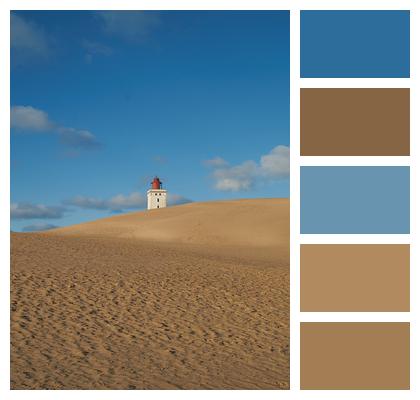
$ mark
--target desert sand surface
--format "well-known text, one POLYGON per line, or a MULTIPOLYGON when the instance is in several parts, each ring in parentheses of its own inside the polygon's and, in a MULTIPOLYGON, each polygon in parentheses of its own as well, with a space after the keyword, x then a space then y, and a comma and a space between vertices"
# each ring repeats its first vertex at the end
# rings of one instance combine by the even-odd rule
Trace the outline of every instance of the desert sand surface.
POLYGON ((289 389, 289 199, 254 199, 185 204, 163 209, 131 213, 40 233, 11 233, 11 389, 289 389))

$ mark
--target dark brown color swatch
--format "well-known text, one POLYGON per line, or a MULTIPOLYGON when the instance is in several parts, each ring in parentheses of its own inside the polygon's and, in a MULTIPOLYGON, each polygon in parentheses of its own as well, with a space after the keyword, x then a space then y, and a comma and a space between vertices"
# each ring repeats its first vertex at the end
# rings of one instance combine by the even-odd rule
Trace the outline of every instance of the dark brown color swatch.
POLYGON ((362 244, 350 245, 314 245, 301 245, 301 311, 335 312, 346 311, 387 311, 408 312, 410 308, 410 246, 405 244, 393 245, 362 244))
POLYGON ((356 89, 352 88, 338 89, 315 89, 307 88, 301 90, 301 156, 408 156, 410 152, 410 93, 408 88, 401 88, 356 89))
POLYGON ((399 389, 409 389, 410 381, 410 328, 409 323, 382 322, 378 323, 349 323, 311 323, 301 323, 301 389, 376 389, 380 390, 399 389))

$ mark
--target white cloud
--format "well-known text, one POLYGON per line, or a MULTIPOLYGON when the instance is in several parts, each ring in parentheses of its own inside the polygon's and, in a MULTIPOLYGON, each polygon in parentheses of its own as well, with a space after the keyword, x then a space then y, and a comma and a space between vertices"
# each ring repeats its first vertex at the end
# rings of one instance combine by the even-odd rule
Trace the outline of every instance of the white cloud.
POLYGON ((77 196, 73 198, 64 202, 65 204, 70 205, 76 206, 85 209, 95 209, 99 210, 103 209, 107 209, 107 206, 105 201, 103 200, 91 197, 79 196, 77 196))
POLYGON ((53 130, 54 124, 50 121, 47 113, 41 110, 34 108, 30 106, 15 106, 11 108, 11 127, 20 130, 34 131, 41 132, 47 132, 53 130))
POLYGON ((57 228, 59 227, 57 226, 52 224, 42 223, 36 223, 23 227, 22 230, 24 232, 43 231, 52 229, 57 228))
POLYGON ((256 174, 257 174, 258 168, 257 164, 254 161, 250 160, 242 163, 242 164, 235 166, 218 168, 213 172, 213 176, 216 180, 215 187, 216 189, 224 191, 232 191, 249 190, 253 186, 256 174))
POLYGON ((126 209, 134 209, 143 208, 147 205, 146 197, 137 192, 134 192, 126 196, 122 194, 117 195, 109 199, 102 199, 90 197, 82 196, 77 196, 72 199, 65 201, 65 204, 72 205, 84 209, 90 209, 116 211, 120 211, 126 209))
POLYGON ((131 209, 144 207, 146 204, 146 197, 137 192, 134 192, 127 196, 120 194, 113 197, 108 201, 109 207, 112 210, 131 209))
POLYGON ((287 178, 290 173, 290 150, 288 146, 279 145, 272 149, 268 154, 261 157, 260 164, 260 171, 261 175, 271 178, 276 179, 287 178))
POLYGON ((151 31, 157 27, 160 23, 160 18, 156 12, 142 11, 123 11, 99 11, 96 13, 102 21, 104 30, 105 32, 119 36, 129 40, 141 41, 146 39, 151 31))
POLYGON ((44 218, 51 219, 62 218, 66 209, 65 207, 57 206, 48 206, 40 204, 24 203, 11 203, 11 219, 33 219, 44 218))
POLYGON ((18 106, 20 105, 11 107, 11 127, 19 131, 32 132, 51 132, 58 135, 61 143, 69 148, 90 150, 98 148, 101 144, 93 134, 87 130, 83 130, 62 126, 53 122, 45 111, 29 106, 18 106))
POLYGON ((61 127, 57 130, 60 138, 60 142, 66 146, 78 149, 94 149, 100 147, 100 144, 96 137, 89 131, 85 130, 80 130, 72 128, 61 127))
POLYGON ((290 155, 289 147, 280 145, 272 149, 268 154, 261 156, 259 164, 252 160, 248 160, 236 166, 229 166, 226 162, 224 163, 215 160, 224 160, 218 157, 207 161, 206 164, 214 168, 212 175, 215 181, 215 189, 223 191, 235 191, 250 190, 257 182, 265 182, 271 180, 276 180, 288 178, 290 171, 289 163, 290 155))
POLYGON ((11 13, 11 32, 10 30, 11 38, 11 43, 12 56, 14 57, 13 61, 19 64, 23 63, 30 59, 35 59, 39 60, 46 59, 50 53, 50 47, 48 39, 46 35, 42 29, 34 23, 29 21, 14 13, 11 13))

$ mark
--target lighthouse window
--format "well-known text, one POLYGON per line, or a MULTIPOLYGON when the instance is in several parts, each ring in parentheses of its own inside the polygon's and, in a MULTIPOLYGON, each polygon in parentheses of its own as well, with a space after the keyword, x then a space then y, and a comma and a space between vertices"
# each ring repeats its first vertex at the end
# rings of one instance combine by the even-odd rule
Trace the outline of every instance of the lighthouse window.
POLYGON ((159 202, 159 198, 158 197, 157 202, 159 202))

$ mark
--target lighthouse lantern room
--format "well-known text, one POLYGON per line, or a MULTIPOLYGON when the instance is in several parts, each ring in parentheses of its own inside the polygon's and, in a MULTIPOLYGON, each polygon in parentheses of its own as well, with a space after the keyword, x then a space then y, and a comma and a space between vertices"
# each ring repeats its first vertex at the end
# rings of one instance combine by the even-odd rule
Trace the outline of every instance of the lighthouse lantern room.
POLYGON ((167 191, 164 189, 162 189, 162 183, 158 177, 156 176, 151 183, 151 188, 147 191, 148 209, 149 211, 150 209, 165 208, 167 205, 166 199, 167 191))

